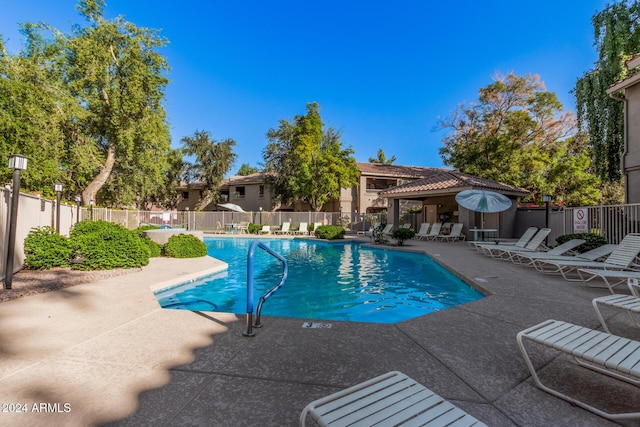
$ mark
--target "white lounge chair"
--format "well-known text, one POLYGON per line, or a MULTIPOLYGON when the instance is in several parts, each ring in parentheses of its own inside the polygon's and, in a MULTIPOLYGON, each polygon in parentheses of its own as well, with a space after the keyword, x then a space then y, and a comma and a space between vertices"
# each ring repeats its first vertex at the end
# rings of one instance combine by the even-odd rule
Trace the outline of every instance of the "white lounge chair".
POLYGON ((290 222, 284 222, 282 225, 281 229, 277 230, 274 230, 273 233, 277 235, 282 234, 291 234, 290 228, 291 224, 290 222))
POLYGON ((401 228, 405 228, 409 229, 411 228, 411 224, 410 223, 406 223, 402 225, 401 228))
POLYGON ((623 310, 627 311, 631 320, 635 327, 640 328, 640 304, 640 286, 637 281, 640 280, 636 277, 627 279, 627 282, 631 295, 617 294, 609 295, 595 298, 592 300, 592 304, 599 320, 603 328, 607 333, 611 333, 605 321, 600 309, 599 305, 611 308, 623 310))
POLYGON ((475 240, 466 242, 475 249, 482 250, 482 247, 489 245, 493 246, 498 245, 505 246, 520 247, 524 247, 538 231, 538 227, 529 227, 516 242, 490 242, 482 240, 480 241, 475 240))
POLYGON ((442 223, 434 223, 431 228, 431 229, 428 234, 423 238, 426 240, 433 240, 438 236, 440 235, 440 232, 442 228, 442 223))
POLYGON ((221 221, 216 221, 216 228, 211 232, 214 234, 225 234, 226 232, 224 228, 222 226, 220 222, 221 221))
POLYGON ((401 372, 393 371, 309 403, 301 413, 299 425, 305 427, 307 414, 321 426, 371 426, 375 425, 386 426, 415 425, 436 427, 453 425, 462 427, 467 426, 481 427, 486 425, 401 372))
POLYGON ((467 237, 462 233, 463 223, 453 223, 450 234, 444 235, 439 235, 435 237, 435 240, 445 240, 449 242, 459 240, 463 240, 467 237))
POLYGON ((383 237, 391 237, 392 230, 393 228, 393 224, 386 224, 381 233, 383 237))
MULTIPOLYGON (((534 253, 529 254, 532 258, 533 266, 537 269, 539 269, 536 260, 547 260, 570 261, 596 261, 608 256, 614 251, 617 245, 611 244, 606 244, 583 253, 574 255, 549 255, 546 252, 534 253), (537 253, 541 257, 532 257, 537 253)), ((544 270, 538 270, 542 272, 544 270)))
POLYGON ((628 413, 609 413, 561 392, 544 385, 539 378, 525 346, 525 341, 542 345, 570 356, 580 365, 609 376, 636 385, 640 385, 640 342, 560 321, 554 320, 547 320, 517 334, 517 343, 527 366, 535 383, 540 389, 608 419, 623 419, 640 418, 640 412, 628 413))
POLYGON ((543 244, 551 230, 548 228, 543 228, 538 230, 535 234, 524 247, 518 247, 501 245, 487 246, 482 247, 484 253, 496 259, 510 260, 514 253, 523 252, 533 252, 538 250, 543 244))
MULTIPOLYGON (((634 270, 618 270, 596 269, 588 269, 580 268, 576 270, 579 277, 580 277, 585 285, 590 286, 588 282, 596 278, 599 278, 603 280, 606 286, 612 294, 615 294, 614 288, 626 282, 631 279, 640 279, 640 271, 634 270), (615 279, 615 282, 610 281, 615 279)), ((599 287, 597 286, 592 286, 593 287, 599 287)))
POLYGON ((301 222, 299 225, 299 229, 293 232, 295 235, 307 235, 309 234, 308 230, 308 226, 307 222, 301 222))
POLYGON ((583 239, 572 239, 547 251, 537 252, 523 252, 514 251, 510 259, 515 264, 527 266, 533 266, 533 259, 549 259, 559 255, 563 255, 572 250, 575 249, 587 241, 583 239))
POLYGON ((414 237, 415 238, 419 240, 423 239, 427 236, 430 225, 430 223, 422 223, 419 230, 414 237))
POLYGON ((626 235, 620 243, 603 262, 593 261, 565 260, 534 260, 539 271, 554 274, 560 273, 567 281, 581 281, 585 282, 592 279, 582 278, 584 277, 573 278, 568 276, 569 273, 575 272, 579 269, 594 269, 623 270, 628 269, 634 261, 640 252, 640 234, 633 233, 626 235))
POLYGON ((270 226, 268 225, 263 225, 262 229, 259 232, 259 234, 271 234, 270 226))

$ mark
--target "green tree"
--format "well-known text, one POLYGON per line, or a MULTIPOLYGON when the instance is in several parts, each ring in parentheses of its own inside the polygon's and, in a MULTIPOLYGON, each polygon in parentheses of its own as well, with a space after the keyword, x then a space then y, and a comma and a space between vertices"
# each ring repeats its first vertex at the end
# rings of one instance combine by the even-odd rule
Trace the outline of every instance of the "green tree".
POLYGON ((640 2, 636 1, 630 2, 622 1, 608 6, 593 16, 592 21, 594 29, 594 45, 599 55, 593 70, 588 71, 578 79, 574 90, 577 108, 577 115, 580 127, 588 133, 593 153, 596 173, 603 179, 616 182, 621 178, 620 169, 620 158, 624 145, 623 104, 609 97, 605 91, 609 86, 626 77, 629 72, 623 63, 629 58, 640 51, 640 31, 636 31, 640 23, 640 2))
MULTIPOLYGON (((108 180, 115 178, 121 188, 132 182, 131 178, 135 176, 135 187, 141 188, 141 183, 161 183, 168 164, 166 156, 170 149, 170 140, 165 111, 162 105, 168 80, 163 74, 168 70, 167 60, 156 51, 168 42, 155 30, 138 27, 119 16, 112 20, 106 20, 103 15, 105 0, 80 0, 78 9, 89 22, 89 27, 75 27, 72 36, 59 39, 65 46, 65 73, 72 94, 86 108, 86 117, 76 126, 68 126, 79 134, 73 143, 81 145, 90 141, 94 144, 100 157, 98 169, 82 193, 83 200, 95 199, 98 192, 108 180)), ((130 198, 121 191, 122 203, 130 198)))
POLYGON ((327 201, 339 198, 341 188, 349 188, 357 184, 359 174, 353 154, 352 148, 342 148, 341 133, 330 127, 325 129, 316 103, 308 103, 307 114, 295 116, 293 121, 281 120, 278 129, 270 129, 267 133, 268 143, 263 153, 265 170, 273 173, 269 176, 277 198, 283 205, 298 200, 308 202, 312 210, 319 211, 327 201))
POLYGON ((180 147, 179 149, 170 151, 168 160, 170 168, 165 172, 163 181, 154 192, 148 193, 146 199, 141 200, 141 209, 149 210, 152 205, 163 207, 168 210, 176 209, 179 201, 178 193, 176 189, 181 185, 186 166, 183 157, 183 151, 180 147))
POLYGON ((184 154, 188 156, 195 156, 195 162, 185 162, 185 170, 187 182, 199 181, 203 183, 202 192, 202 196, 195 209, 202 210, 208 203, 219 201, 219 188, 222 182, 224 175, 230 171, 236 158, 236 154, 232 152, 236 142, 232 139, 227 139, 219 142, 212 139, 208 131, 196 131, 193 137, 185 137, 182 139, 184 154))
POLYGON ((64 34, 43 23, 23 25, 22 30, 26 37, 26 49, 13 58, 2 48, 0 63, 0 102, 3 108, 0 114, 0 153, 4 156, 18 151, 32 159, 25 175, 25 182, 29 189, 49 191, 55 181, 63 182, 67 197, 81 192, 85 204, 91 199, 99 203, 115 205, 143 204, 165 182, 173 154, 163 105, 164 91, 168 81, 164 74, 168 68, 165 58, 156 51, 167 43, 155 30, 140 28, 120 17, 110 20, 103 18, 104 0, 79 0, 78 10, 89 23, 87 27, 74 26, 70 34, 64 34))
MULTIPOLYGON (((64 165, 65 151, 65 137, 61 127, 65 119, 64 106, 66 102, 64 89, 60 91, 61 79, 49 60, 51 56, 47 51, 44 41, 38 37, 29 37, 30 43, 20 55, 11 56, 6 50, 3 41, 0 39, 0 159, 6 160, 12 154, 24 154, 30 159, 29 166, 22 176, 22 187, 30 191, 42 191, 46 195, 53 195, 53 183, 60 182, 67 184, 65 171, 60 169, 60 164, 64 165)), ((5 183, 11 181, 12 172, 4 167, 1 172, 5 183)), ((26 34, 33 33, 32 27, 25 25, 22 31, 26 34)))
POLYGON ((392 156, 391 158, 387 159, 385 154, 382 148, 379 148, 377 154, 377 158, 370 157, 369 160, 370 163, 378 163, 388 165, 392 164, 396 161, 396 156, 392 156))
POLYGON ((251 165, 247 163, 243 163, 239 169, 237 173, 237 175, 242 176, 246 176, 254 174, 259 172, 258 168, 250 166, 251 165))
POLYGON ((505 76, 497 76, 495 82, 481 89, 478 102, 461 106, 448 118, 440 122, 439 126, 452 132, 442 140, 444 145, 440 150, 444 163, 464 172, 531 190, 531 200, 539 205, 544 194, 554 194, 555 198, 566 203, 589 204, 597 202, 600 196, 597 188, 598 180, 590 171, 591 167, 585 138, 576 135, 575 121, 571 113, 565 113, 555 94, 544 90, 544 85, 537 76, 517 76, 511 73, 505 76))

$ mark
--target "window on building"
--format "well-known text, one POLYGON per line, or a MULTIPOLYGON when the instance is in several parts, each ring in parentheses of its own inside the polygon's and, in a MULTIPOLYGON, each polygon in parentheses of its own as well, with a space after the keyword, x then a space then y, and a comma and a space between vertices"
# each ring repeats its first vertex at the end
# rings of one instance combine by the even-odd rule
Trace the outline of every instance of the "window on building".
POLYGON ((189 193, 188 191, 184 191, 183 193, 182 191, 182 199, 184 200, 188 200, 189 198, 189 193))
POLYGON ((265 190, 264 185, 259 185, 259 197, 262 198, 264 197, 264 194, 265 190))
POLYGON ((237 199, 243 199, 245 196, 245 187, 243 186, 241 187, 235 187, 234 197, 237 199))

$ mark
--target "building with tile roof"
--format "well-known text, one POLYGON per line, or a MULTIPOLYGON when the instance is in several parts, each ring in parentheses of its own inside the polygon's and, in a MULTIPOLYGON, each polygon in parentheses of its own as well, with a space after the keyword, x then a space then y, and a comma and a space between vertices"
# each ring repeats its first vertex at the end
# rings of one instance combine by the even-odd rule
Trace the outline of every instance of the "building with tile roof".
MULTIPOLYGON (((398 221, 406 211, 419 212, 419 222, 462 222, 466 229, 476 227, 481 228, 479 215, 458 206, 454 196, 462 190, 477 189, 496 191, 515 200, 528 194, 527 190, 448 169, 360 162, 356 164, 360 172, 359 185, 341 191, 340 199, 327 203, 322 210, 326 212, 341 212, 357 214, 367 213, 372 214, 386 212, 388 221, 398 221)), ((308 211, 310 206, 300 202, 287 206, 278 206, 272 189, 262 172, 246 176, 234 176, 224 181, 220 189, 221 201, 237 204, 248 212, 269 211, 308 211)), ((514 203, 510 211, 498 214, 484 214, 485 228, 499 228, 502 236, 511 236, 517 203, 514 203)), ((202 184, 197 182, 181 186, 178 190, 181 194, 177 210, 194 210, 201 197, 202 184)), ((220 210, 218 206, 212 203, 202 210, 220 210)))
POLYGON ((517 198, 526 196, 530 193, 525 189, 501 183, 452 170, 439 169, 433 171, 430 175, 380 192, 378 196, 387 199, 390 207, 388 221, 398 226, 401 213, 402 202, 410 200, 419 201, 422 206, 421 222, 428 222, 432 224, 436 222, 462 222, 466 231, 474 228, 481 229, 496 229, 499 236, 512 236, 515 222, 515 214, 517 207, 517 198), (482 215, 458 205, 454 196, 462 190, 486 190, 495 192, 505 195, 513 201, 511 208, 507 211, 482 215), (481 225, 481 218, 485 220, 481 225))

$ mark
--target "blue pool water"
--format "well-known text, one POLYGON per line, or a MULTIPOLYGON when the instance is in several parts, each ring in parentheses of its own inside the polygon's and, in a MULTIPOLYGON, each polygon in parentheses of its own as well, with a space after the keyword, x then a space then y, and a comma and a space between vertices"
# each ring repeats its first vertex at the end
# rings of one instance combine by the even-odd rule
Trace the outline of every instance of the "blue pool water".
MULTIPOLYGON (((329 243, 298 239, 266 240, 262 242, 286 258, 289 266, 288 278, 284 286, 264 303, 262 315, 311 319, 387 323, 394 323, 480 299, 483 295, 425 255, 371 247, 357 243, 329 243)), ((229 312, 239 314, 246 314, 247 253, 253 239, 205 238, 209 255, 229 263, 228 271, 157 292, 156 296, 162 307, 194 310, 229 312)), ((282 263, 258 248, 255 253, 254 275, 255 293, 255 305, 260 296, 281 281, 282 263)))

